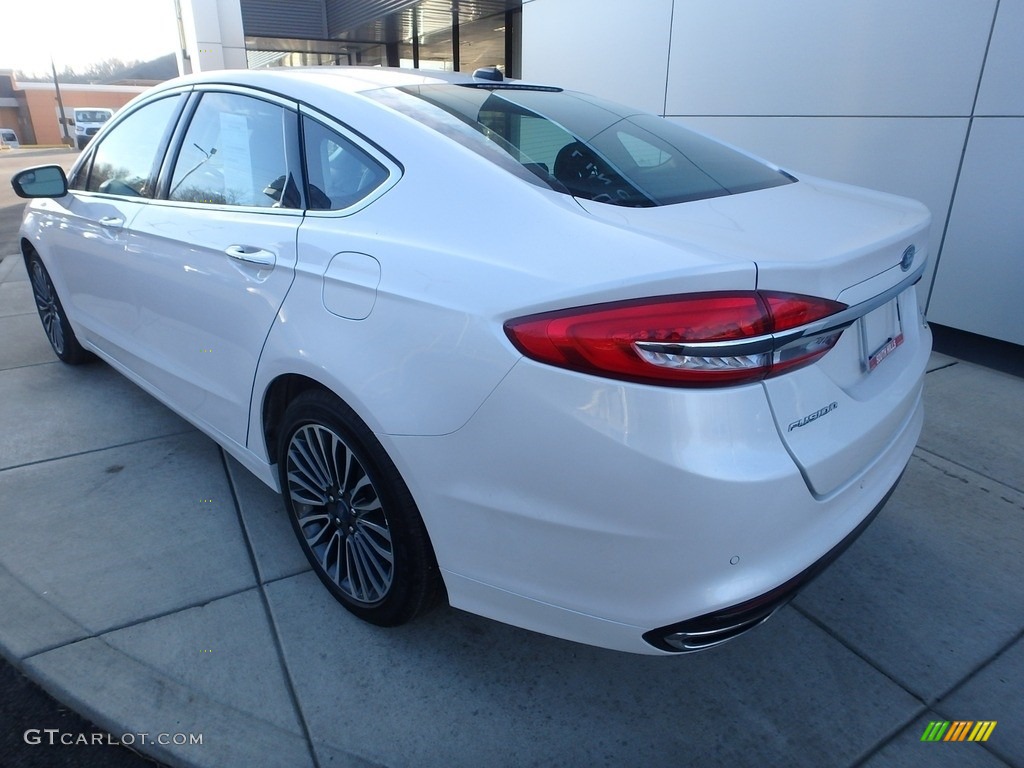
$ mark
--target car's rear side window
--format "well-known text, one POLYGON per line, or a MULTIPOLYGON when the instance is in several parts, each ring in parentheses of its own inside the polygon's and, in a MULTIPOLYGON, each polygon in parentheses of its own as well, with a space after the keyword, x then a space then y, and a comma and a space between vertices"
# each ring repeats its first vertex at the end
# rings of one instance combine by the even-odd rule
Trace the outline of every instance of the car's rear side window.
POLYGON ((521 177, 582 198, 623 206, 643 207, 664 205, 752 191, 791 183, 794 178, 761 161, 667 120, 581 94, 552 88, 444 84, 386 89, 366 94, 417 119, 521 177))
POLYGON ((350 207, 371 194, 388 178, 388 170, 354 143, 335 131, 307 116, 303 116, 303 139, 307 184, 308 208, 312 210, 338 210, 350 207))

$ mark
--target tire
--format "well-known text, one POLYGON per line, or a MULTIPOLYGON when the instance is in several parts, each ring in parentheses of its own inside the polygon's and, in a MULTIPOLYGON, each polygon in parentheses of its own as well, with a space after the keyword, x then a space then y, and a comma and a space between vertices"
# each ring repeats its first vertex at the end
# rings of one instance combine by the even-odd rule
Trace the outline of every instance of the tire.
POLYGON ((278 463, 282 493, 289 519, 310 566, 330 592, 350 613, 378 626, 398 626, 433 608, 441 594, 441 579, 428 535, 409 490, 382 446, 366 425, 345 404, 327 392, 315 390, 300 394, 285 410, 278 448, 278 463))
POLYGON ((54 352, 61 361, 70 365, 78 365, 92 360, 94 356, 81 346, 71 326, 48 273, 38 254, 33 251, 25 259, 35 302, 44 330, 54 352))

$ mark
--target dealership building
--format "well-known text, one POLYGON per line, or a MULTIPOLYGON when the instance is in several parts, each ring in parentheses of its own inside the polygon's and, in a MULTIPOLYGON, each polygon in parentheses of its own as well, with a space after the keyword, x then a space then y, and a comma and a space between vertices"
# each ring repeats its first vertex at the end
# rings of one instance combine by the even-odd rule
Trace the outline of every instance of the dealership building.
POLYGON ((57 102, 54 82, 18 82, 12 70, 0 70, 0 126, 15 130, 21 144, 56 145, 73 142, 75 136, 73 115, 76 108, 95 108, 116 110, 147 89, 147 85, 125 85, 64 83, 60 84, 61 100, 57 102))

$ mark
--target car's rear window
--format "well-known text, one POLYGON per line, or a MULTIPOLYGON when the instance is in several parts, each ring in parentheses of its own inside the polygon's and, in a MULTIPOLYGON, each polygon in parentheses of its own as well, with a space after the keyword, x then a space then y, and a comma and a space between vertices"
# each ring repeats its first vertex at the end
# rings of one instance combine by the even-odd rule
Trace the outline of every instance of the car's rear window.
POLYGON ((517 86, 472 86, 444 84, 385 89, 367 94, 439 131, 521 177, 585 199, 629 207, 658 206, 746 192, 792 183, 793 177, 754 158, 687 129, 667 119, 641 113, 585 95, 560 89, 517 86))

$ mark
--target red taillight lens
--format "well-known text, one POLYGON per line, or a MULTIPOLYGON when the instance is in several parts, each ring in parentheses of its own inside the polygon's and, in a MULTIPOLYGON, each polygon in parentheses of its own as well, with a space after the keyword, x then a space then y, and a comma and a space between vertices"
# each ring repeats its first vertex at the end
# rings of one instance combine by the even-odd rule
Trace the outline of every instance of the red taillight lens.
POLYGON ((792 294, 748 291, 693 294, 633 300, 551 312, 511 320, 505 324, 505 332, 520 351, 531 359, 572 370, 642 383, 678 386, 722 386, 749 382, 808 364, 825 354, 837 342, 841 330, 780 345, 772 334, 806 325, 846 308, 843 304, 829 300, 792 294))

